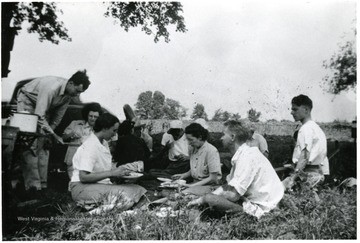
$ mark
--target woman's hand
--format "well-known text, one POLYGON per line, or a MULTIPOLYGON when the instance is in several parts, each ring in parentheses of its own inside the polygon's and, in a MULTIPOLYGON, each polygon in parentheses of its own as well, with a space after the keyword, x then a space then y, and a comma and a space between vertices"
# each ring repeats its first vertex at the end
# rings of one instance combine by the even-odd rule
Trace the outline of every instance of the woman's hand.
POLYGON ((184 174, 176 174, 172 176, 171 179, 174 180, 184 179, 184 174))
POLYGON ((180 154, 181 155, 176 156, 176 159, 180 161, 185 161, 189 160, 189 156, 184 155, 180 154))
POLYGON ((111 172, 112 177, 119 177, 126 176, 130 174, 130 171, 120 167, 116 168, 113 170, 111 172))

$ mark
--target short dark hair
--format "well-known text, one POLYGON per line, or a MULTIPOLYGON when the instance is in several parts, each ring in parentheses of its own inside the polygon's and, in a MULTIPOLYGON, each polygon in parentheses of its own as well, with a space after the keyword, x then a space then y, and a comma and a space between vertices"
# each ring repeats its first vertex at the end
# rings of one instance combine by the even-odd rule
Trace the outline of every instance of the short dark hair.
POLYGON ((189 125, 185 128, 185 133, 188 134, 192 135, 193 137, 201 139, 202 141, 206 141, 208 137, 208 131, 203 127, 199 124, 197 123, 193 123, 189 125))
POLYGON ((300 95, 297 96, 292 99, 291 103, 295 105, 299 106, 303 105, 309 108, 310 108, 310 111, 313 107, 313 105, 312 101, 308 96, 300 94, 300 95))
POLYGON ((99 116, 103 114, 103 111, 101 105, 99 103, 93 102, 94 103, 89 103, 84 106, 81 111, 83 119, 87 122, 88 120, 88 115, 90 112, 91 111, 100 113, 99 114, 99 116))
POLYGON ((77 86, 81 84, 83 85, 83 90, 85 91, 89 86, 91 82, 90 83, 89 78, 86 73, 87 72, 85 68, 84 70, 80 70, 78 71, 70 77, 69 81, 71 81, 77 86))
POLYGON ((229 130, 235 134, 235 139, 239 142, 245 142, 249 139, 250 139, 252 135, 249 127, 243 123, 239 121, 233 120, 229 120, 224 123, 224 126, 228 128, 229 130))
POLYGON ((100 116, 99 117, 96 121, 93 129, 94 129, 95 132, 99 132, 103 129, 108 129, 113 126, 117 123, 119 123, 119 119, 115 116, 109 113, 105 113, 100 116))
POLYGON ((118 133, 119 136, 127 135, 131 134, 132 128, 134 127, 134 123, 132 121, 128 120, 124 120, 119 126, 118 133))

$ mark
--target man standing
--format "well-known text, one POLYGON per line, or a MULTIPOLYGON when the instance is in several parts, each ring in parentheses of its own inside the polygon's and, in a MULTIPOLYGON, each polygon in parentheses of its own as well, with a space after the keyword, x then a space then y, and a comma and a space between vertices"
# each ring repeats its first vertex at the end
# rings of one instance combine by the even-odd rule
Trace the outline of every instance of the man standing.
POLYGON ((233 155, 231 162, 232 166, 230 173, 226 178, 227 184, 220 187, 211 193, 190 202, 187 206, 206 204, 217 210, 227 212, 234 212, 243 211, 258 218, 273 209, 282 198, 284 193, 283 186, 280 180, 268 159, 260 153, 259 148, 251 147, 246 143, 251 135, 249 129, 240 122, 231 120, 224 123, 225 128, 222 140, 223 146, 229 149, 233 155))
MULTIPOLYGON (((49 134, 53 136, 57 141, 62 142, 61 138, 53 132, 60 122, 72 98, 78 96, 87 89, 90 84, 86 70, 77 72, 68 80, 63 78, 50 76, 36 78, 27 83, 19 89, 17 96, 17 111, 20 112, 24 111, 33 113, 39 116, 38 125, 38 132, 44 135, 49 134)), ((23 152, 23 159, 22 168, 25 186, 26 191, 32 188, 39 190, 47 188, 47 179, 48 167, 49 151, 44 149, 45 137, 40 137, 34 141, 30 149, 23 152)))
POLYGON ((312 188, 324 180, 324 175, 329 175, 329 162, 327 156, 327 142, 325 134, 319 126, 315 122, 311 120, 311 112, 313 105, 312 101, 308 96, 300 95, 293 98, 291 103, 292 107, 291 113, 295 121, 300 121, 302 124, 298 132, 296 144, 294 149, 292 161, 296 164, 295 172, 283 181, 285 188, 291 189, 296 179, 302 175, 305 175, 306 180, 312 188))

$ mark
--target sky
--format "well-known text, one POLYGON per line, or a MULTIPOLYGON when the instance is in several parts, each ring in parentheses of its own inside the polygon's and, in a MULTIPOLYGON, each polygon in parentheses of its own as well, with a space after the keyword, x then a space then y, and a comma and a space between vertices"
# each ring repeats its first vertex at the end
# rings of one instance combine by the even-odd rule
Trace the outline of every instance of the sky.
POLYGON ((356 95, 354 91, 344 92, 337 96, 327 93, 321 85, 323 77, 329 72, 322 65, 323 61, 329 59, 339 48, 339 44, 354 39, 353 30, 356 26, 356 0, 304 1, 214 1, 182 1, 187 33, 176 32, 170 27, 170 42, 166 44, 163 38, 156 44, 153 36, 147 35, 138 28, 125 31, 118 24, 114 24, 114 19, 104 17, 106 6, 99 2, 84 3, 62 2, 57 5, 64 13, 58 17, 64 22, 72 41, 62 41, 57 45, 47 42, 39 42, 37 34, 27 34, 26 23, 16 39, 11 56, 9 77, 2 79, 2 100, 9 99, 16 82, 25 78, 51 75, 65 77, 69 77, 79 69, 87 69, 91 82, 89 89, 80 96, 83 102, 97 101, 115 114, 121 119, 125 118, 122 108, 124 104, 130 104, 134 109, 139 93, 146 91, 161 91, 166 97, 179 101, 181 105, 187 108, 189 117, 197 103, 203 104, 210 119, 214 115, 215 110, 220 108, 245 117, 248 110, 253 108, 262 113, 260 120, 278 119, 294 120, 290 114, 290 104, 293 97, 300 94, 308 95, 313 101, 312 117, 315 121, 328 122, 335 120, 353 120, 356 116, 356 95))

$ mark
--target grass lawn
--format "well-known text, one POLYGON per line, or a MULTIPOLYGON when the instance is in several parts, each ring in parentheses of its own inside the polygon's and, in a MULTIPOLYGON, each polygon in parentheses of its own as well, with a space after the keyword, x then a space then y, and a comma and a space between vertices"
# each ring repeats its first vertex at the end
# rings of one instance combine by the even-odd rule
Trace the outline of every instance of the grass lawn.
MULTIPOLYGON (((342 152, 334 162, 342 166, 335 168, 334 177, 328 179, 326 183, 316 193, 304 186, 286 194, 276 209, 259 219, 240 212, 235 215, 221 215, 207 208, 187 208, 186 204, 190 199, 182 195, 168 204, 144 209, 136 208, 130 213, 121 212, 120 208, 115 208, 101 215, 92 215, 76 206, 67 190, 68 179, 66 173, 54 173, 49 175, 49 189, 40 195, 40 201, 32 204, 21 204, 22 199, 22 193, 16 190, 5 190, 3 185, 2 210, 2 232, 3 240, 223 240, 248 239, 357 239, 356 222, 356 186, 352 188, 339 188, 340 178, 356 175, 356 155, 350 145, 343 146, 342 152), (156 213, 163 207, 172 207, 177 213, 173 216, 158 217, 156 213)), ((270 160, 274 166, 274 161, 283 162, 285 158, 291 156, 291 151, 289 147, 290 139, 281 138, 282 144, 274 138, 269 138, 270 160)), ((222 159, 229 159, 228 153, 219 148, 220 154, 226 155, 222 159)), ((151 201, 155 199, 151 190, 147 195, 151 201)))
POLYGON ((18 207, 15 195, 12 202, 4 205, 3 210, 3 240, 221 240, 244 239, 356 239, 356 187, 351 189, 339 188, 326 184, 316 193, 306 187, 300 188, 284 196, 277 209, 259 219, 244 213, 239 213, 235 215, 221 215, 207 208, 187 208, 186 205, 189 200, 186 196, 181 196, 168 204, 144 209, 137 208, 127 214, 116 208, 99 215, 92 215, 83 211, 72 202, 70 195, 66 190, 50 189, 46 192, 38 203, 18 207), (167 214, 161 218, 156 215, 160 208, 171 206, 177 213, 172 216, 167 214))

